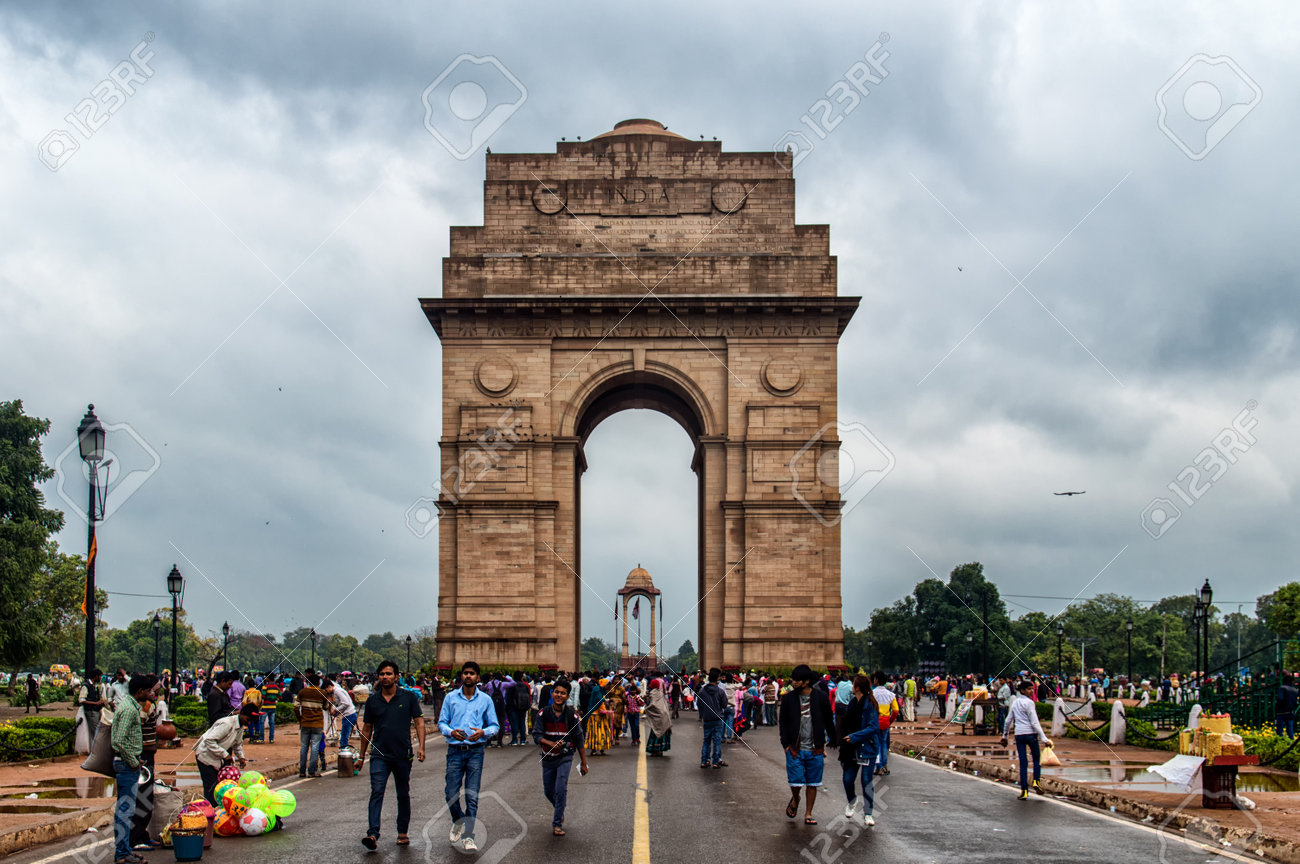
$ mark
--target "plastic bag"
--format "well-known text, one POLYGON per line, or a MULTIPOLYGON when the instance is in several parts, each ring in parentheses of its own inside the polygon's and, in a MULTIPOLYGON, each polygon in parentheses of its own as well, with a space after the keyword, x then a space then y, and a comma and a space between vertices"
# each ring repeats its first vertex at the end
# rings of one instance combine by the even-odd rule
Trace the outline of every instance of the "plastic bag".
POLYGON ((1052 746, 1043 746, 1040 757, 1040 765, 1047 767, 1059 767, 1061 764, 1060 758, 1056 755, 1052 746))

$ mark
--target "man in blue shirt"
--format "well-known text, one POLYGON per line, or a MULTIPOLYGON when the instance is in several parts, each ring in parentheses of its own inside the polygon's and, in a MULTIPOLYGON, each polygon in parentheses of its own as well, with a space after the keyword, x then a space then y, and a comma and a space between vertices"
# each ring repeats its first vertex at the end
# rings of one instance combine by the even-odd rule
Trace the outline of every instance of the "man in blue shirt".
POLYGON ((446 695, 438 723, 440 731, 447 741, 447 754, 445 796, 453 822, 449 837, 451 844, 459 844, 464 852, 476 852, 477 848, 473 837, 485 745, 500 730, 492 698, 477 688, 481 670, 475 661, 466 661, 461 667, 461 688, 446 695), (460 801, 462 783, 464 788, 465 807, 463 812, 460 801))

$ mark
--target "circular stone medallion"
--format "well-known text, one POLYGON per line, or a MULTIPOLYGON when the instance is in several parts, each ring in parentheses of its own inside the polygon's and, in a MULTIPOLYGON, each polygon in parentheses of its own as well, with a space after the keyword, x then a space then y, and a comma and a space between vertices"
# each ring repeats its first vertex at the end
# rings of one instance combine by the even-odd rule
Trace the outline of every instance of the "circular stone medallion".
POLYGON ((517 380, 517 370, 511 359, 503 354, 496 354, 480 360, 475 369, 475 382, 478 389, 488 396, 499 397, 508 393, 515 387, 517 380))
POLYGON ((532 201, 535 208, 540 212, 547 215, 553 215, 559 212, 564 208, 566 203, 560 185, 552 183, 543 183, 535 187, 532 196, 532 201))
POLYGON ((746 199, 746 191, 743 185, 737 181, 722 181, 712 186, 712 203, 715 208, 724 213, 732 213, 742 208, 746 199))
POLYGON ((783 396, 791 395, 799 389, 802 383, 802 371, 800 366, 793 358, 785 357, 779 357, 768 360, 763 369, 762 376, 764 387, 774 395, 783 396))

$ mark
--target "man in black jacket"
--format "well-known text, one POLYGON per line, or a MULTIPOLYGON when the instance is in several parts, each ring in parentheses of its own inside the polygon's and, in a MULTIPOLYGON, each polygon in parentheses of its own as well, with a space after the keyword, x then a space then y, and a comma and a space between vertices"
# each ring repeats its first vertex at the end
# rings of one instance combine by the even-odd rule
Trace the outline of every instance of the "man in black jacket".
POLYGON ((779 726, 781 743, 785 753, 787 776, 792 795, 785 812, 788 818, 796 818, 802 789, 807 788, 804 823, 808 825, 817 825, 812 812, 823 775, 825 746, 838 747, 839 742, 827 693, 813 688, 815 675, 807 665, 802 664, 794 668, 791 676, 792 690, 781 699, 779 726))
POLYGON ((214 685, 207 695, 206 702, 208 725, 210 726, 219 719, 234 713, 231 707, 228 692, 232 682, 230 673, 224 671, 216 677, 214 685))
POLYGON ((701 753, 701 768, 720 768, 726 765, 721 756, 721 747, 727 700, 725 690, 717 684, 722 672, 716 667, 710 669, 708 683, 701 688, 697 696, 698 709, 703 728, 703 741, 701 753))

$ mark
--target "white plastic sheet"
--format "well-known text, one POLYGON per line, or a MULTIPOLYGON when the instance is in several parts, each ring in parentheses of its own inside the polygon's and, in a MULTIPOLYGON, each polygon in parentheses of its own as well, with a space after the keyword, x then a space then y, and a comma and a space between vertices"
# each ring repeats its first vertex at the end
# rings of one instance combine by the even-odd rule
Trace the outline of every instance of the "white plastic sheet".
POLYGON ((1189 790, 1192 783, 1204 762, 1204 757, 1185 755, 1177 755, 1165 763, 1148 767, 1146 771, 1159 775, 1169 782, 1177 784, 1189 790))

